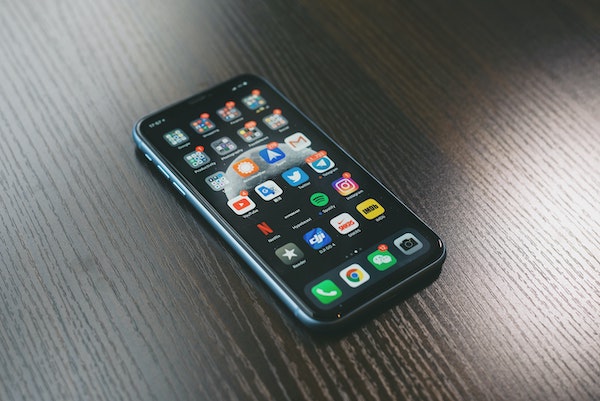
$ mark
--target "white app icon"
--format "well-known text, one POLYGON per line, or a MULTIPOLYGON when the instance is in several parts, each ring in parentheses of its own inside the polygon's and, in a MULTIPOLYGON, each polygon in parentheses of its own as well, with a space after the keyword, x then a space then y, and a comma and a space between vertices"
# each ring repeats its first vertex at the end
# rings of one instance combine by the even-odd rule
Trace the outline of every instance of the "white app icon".
POLYGON ((313 162, 309 163, 309 165, 314 171, 318 173, 322 173, 331 169, 335 166, 335 163, 328 156, 324 156, 320 158, 313 162))
POLYGON ((347 234, 359 227, 358 221, 353 218, 349 213, 343 213, 330 220, 330 224, 341 234, 347 234))
POLYGON ((309 147, 311 144, 311 142, 302 132, 298 132, 285 138, 284 141, 292 150, 297 151, 309 147))
POLYGON ((262 183, 255 187, 255 191, 260 197, 266 201, 270 201, 283 193, 283 191, 273 180, 269 180, 262 183))
POLYGON ((370 275, 358 264, 352 264, 352 265, 342 270, 339 275, 350 287, 355 288, 363 284, 370 279, 370 275))

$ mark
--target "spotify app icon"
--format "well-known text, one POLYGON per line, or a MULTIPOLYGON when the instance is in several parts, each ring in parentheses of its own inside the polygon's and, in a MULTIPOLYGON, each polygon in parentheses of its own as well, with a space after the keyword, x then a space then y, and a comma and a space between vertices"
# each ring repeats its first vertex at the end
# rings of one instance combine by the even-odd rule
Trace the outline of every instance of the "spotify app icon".
POLYGON ((320 192, 315 192, 317 193, 312 194, 310 198, 310 202, 315 206, 320 207, 327 205, 329 201, 329 197, 324 193, 320 192))

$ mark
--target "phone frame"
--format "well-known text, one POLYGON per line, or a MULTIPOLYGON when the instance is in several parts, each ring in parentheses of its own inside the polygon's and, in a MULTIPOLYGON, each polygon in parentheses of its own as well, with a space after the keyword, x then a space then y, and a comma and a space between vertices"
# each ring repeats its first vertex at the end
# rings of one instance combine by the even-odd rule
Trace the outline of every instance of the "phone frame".
POLYGON ((180 100, 140 118, 135 124, 132 131, 133 140, 139 149, 175 187, 226 241, 299 320, 308 327, 320 329, 337 328, 353 320, 392 295, 396 295, 402 288, 433 271, 441 266, 446 256, 446 248, 440 237, 394 194, 365 168, 273 85, 267 80, 259 76, 248 74, 243 74, 182 100, 180 100), (209 202, 175 167, 171 168, 170 164, 150 142, 145 140, 140 131, 140 125, 151 117, 183 103, 200 102, 211 95, 217 89, 226 85, 232 85, 245 79, 259 79, 298 112, 300 116, 313 125, 319 133, 329 140, 359 168, 384 189, 397 201, 415 216, 417 220, 435 234, 438 243, 431 243, 431 247, 438 247, 441 255, 433 262, 419 269, 388 289, 378 294, 346 314, 337 314, 335 319, 331 320, 316 319, 312 315, 313 309, 297 296, 293 290, 286 290, 287 285, 261 257, 209 202))

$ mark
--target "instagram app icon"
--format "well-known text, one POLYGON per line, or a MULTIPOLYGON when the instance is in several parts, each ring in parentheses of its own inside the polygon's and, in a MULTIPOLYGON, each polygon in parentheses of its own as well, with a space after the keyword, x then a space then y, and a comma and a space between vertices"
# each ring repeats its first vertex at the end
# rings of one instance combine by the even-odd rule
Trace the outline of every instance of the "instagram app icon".
POLYGON ((343 196, 347 196, 353 193, 359 189, 358 185, 352 178, 348 177, 343 177, 336 180, 331 184, 339 194, 343 196))

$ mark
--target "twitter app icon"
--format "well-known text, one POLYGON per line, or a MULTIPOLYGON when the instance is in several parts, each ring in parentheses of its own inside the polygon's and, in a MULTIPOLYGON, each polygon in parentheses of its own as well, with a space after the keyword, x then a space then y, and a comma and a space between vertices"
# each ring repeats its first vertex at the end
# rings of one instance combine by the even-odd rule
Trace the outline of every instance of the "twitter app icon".
POLYGON ((309 180, 309 176, 301 169, 297 166, 286 171, 282 174, 282 178, 289 184, 294 187, 298 186, 309 180))

